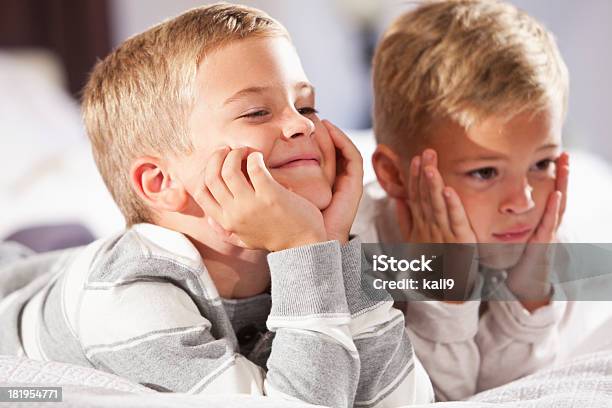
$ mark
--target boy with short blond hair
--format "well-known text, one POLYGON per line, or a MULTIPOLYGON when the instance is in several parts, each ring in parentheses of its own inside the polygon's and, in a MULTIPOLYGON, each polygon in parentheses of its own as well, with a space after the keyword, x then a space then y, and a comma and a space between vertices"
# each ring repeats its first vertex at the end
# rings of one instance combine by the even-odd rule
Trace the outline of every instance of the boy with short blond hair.
POLYGON ((262 394, 330 406, 394 406, 432 401, 431 382, 413 355, 401 312, 393 309, 391 300, 377 301, 366 296, 360 289, 360 240, 348 236, 361 194, 363 170, 360 154, 344 133, 316 115, 314 93, 284 27, 261 11, 237 5, 218 4, 191 10, 130 39, 97 65, 84 92, 83 111, 96 162, 103 178, 126 219, 128 228, 115 236, 101 239, 86 247, 54 255, 50 273, 1 300, 0 353, 22 353, 31 358, 69 362, 101 369, 163 391, 212 394, 221 393, 262 394))
POLYGON ((552 301, 547 269, 532 266, 542 264, 536 245, 554 243, 564 210, 569 167, 567 154, 561 152, 561 129, 567 108, 569 75, 551 34, 538 22, 512 5, 499 1, 471 0, 435 0, 421 2, 416 9, 403 14, 386 30, 375 54, 373 65, 374 105, 374 130, 378 145, 372 159, 378 182, 367 186, 353 229, 366 242, 477 243, 481 274, 473 285, 470 299, 480 299, 483 288, 497 287, 489 298, 501 301, 477 302, 411 301, 405 305, 406 321, 417 354, 430 374, 438 400, 463 399, 479 391, 507 383, 554 361, 559 344, 558 331, 562 316, 570 312, 571 303, 552 301), (496 244, 521 249, 505 255, 492 251, 496 244))

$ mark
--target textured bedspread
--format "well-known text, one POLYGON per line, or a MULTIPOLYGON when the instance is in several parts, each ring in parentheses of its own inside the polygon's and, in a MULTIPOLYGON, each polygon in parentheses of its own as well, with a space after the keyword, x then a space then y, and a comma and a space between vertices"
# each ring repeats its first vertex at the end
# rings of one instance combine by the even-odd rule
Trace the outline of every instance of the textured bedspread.
MULTIPOLYGON (((39 386, 64 386, 64 402, 60 406, 73 407, 171 407, 175 408, 203 406, 228 408, 239 407, 304 407, 308 405, 297 402, 293 403, 261 397, 235 396, 198 396, 182 394, 161 394, 119 377, 91 369, 60 363, 46 363, 12 356, 0 356, 0 386, 34 385, 39 386)), ((612 407, 612 353, 607 351, 585 355, 550 369, 545 370, 501 387, 487 391, 473 397, 470 401, 441 403, 429 405, 433 407, 500 407, 515 408, 522 407, 612 407)), ((30 403, 22 405, 29 407, 47 407, 48 403, 30 403)))

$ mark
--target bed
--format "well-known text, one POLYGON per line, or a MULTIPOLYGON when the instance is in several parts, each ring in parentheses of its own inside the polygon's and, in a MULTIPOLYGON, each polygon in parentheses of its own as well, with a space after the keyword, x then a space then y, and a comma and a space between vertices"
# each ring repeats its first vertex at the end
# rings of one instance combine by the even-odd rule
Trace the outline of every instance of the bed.
MULTIPOLYGON (((34 386, 63 387, 63 406, 112 408, 131 407, 170 407, 177 408, 203 406, 212 408, 251 407, 271 408, 282 407, 308 407, 312 405, 269 398, 238 395, 190 395, 178 393, 170 394, 159 393, 116 376, 90 369, 61 363, 35 361, 18 357, 0 356, 0 387, 34 386)), ((612 407, 612 353, 606 351, 584 355, 552 368, 544 370, 511 383, 479 394, 466 401, 428 404, 429 407, 465 408, 488 407, 508 408, 547 407, 612 407)), ((29 407, 45 407, 46 402, 22 404, 29 407)))

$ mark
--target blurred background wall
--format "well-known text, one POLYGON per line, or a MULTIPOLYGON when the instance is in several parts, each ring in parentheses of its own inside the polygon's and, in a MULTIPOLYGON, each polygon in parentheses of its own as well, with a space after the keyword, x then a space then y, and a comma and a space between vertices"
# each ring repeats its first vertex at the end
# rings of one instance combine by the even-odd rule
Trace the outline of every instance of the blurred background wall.
MULTIPOLYGON (((85 225, 98 237, 122 227, 123 220, 102 183, 92 160, 81 123, 78 102, 80 92, 94 63, 128 37, 190 8, 212 2, 199 0, 0 0, 0 173, 0 239, 28 226, 73 222, 85 225)), ((569 208, 575 224, 589 227, 591 239, 609 239, 610 228, 603 228, 595 214, 604 214, 608 220, 612 201, 612 137, 607 121, 611 118, 612 72, 612 0, 509 0, 542 21, 555 35, 570 70, 571 80, 570 108, 565 130, 565 142, 572 149, 574 181, 570 183, 572 199, 583 199, 582 205, 569 208), (593 153, 580 156, 580 150, 593 153)), ((263 9, 286 25, 293 38, 307 74, 317 89, 317 106, 322 115, 343 127, 362 149, 365 159, 366 177, 374 178, 369 163, 371 136, 367 130, 371 125, 370 60, 379 35, 398 14, 416 4, 409 0, 243 0, 245 4, 263 9)))
MULTIPOLYGON (((307 2, 272 0, 246 0, 242 3, 263 9, 286 25, 292 35, 306 71, 318 92, 318 106, 322 114, 347 129, 361 129, 370 127, 371 92, 369 64, 373 48, 380 33, 389 22, 402 11, 413 6, 414 2, 395 0, 311 0, 307 2)), ((71 94, 77 95, 92 64, 128 37, 160 21, 193 7, 213 2, 198 0, 0 0, 0 50, 31 46, 54 50, 66 69, 65 81, 71 94)), ((612 105, 609 101, 612 89, 608 74, 612 72, 612 23, 612 0, 509 0, 542 21, 556 36, 571 73, 570 109, 566 129, 566 138, 572 145, 596 151, 612 161, 612 142, 607 119, 612 116, 612 105)))

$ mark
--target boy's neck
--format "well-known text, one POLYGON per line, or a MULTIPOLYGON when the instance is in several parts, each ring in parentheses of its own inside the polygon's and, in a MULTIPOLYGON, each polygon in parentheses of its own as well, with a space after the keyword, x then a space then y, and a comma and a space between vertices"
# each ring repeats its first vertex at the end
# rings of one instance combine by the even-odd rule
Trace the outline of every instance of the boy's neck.
POLYGON ((208 272, 222 298, 229 299, 239 299, 251 297, 267 292, 270 285, 270 277, 266 251, 244 249, 223 242, 207 243, 202 242, 196 238, 188 236, 200 254, 208 272))
POLYGON ((220 296, 226 299, 239 299, 251 297, 267 292, 270 286, 270 275, 267 260, 268 251, 245 249, 223 241, 220 237, 201 216, 186 215, 175 213, 173 214, 165 214, 159 217, 156 224, 163 227, 179 232, 186 236, 198 251, 215 286, 220 296))

